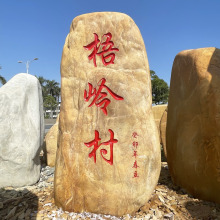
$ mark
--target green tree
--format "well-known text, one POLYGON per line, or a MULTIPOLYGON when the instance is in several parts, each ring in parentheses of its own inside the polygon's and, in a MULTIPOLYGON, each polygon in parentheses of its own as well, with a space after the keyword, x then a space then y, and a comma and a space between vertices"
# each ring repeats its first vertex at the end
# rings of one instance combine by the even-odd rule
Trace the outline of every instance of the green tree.
POLYGON ((60 96, 59 95, 60 92, 59 83, 54 80, 47 80, 46 83, 46 87, 45 85, 48 94, 49 94, 54 97, 60 96))
POLYGON ((44 77, 40 76, 39 77, 35 76, 38 80, 41 86, 42 90, 42 96, 44 100, 44 97, 48 96, 47 95, 46 89, 45 84, 46 86, 46 81, 47 81, 44 77))
POLYGON ((45 82, 48 80, 44 79, 44 77, 40 76, 38 77, 37 77, 39 81, 39 82, 43 88, 45 86, 45 82))
POLYGON ((38 78, 40 85, 41 83, 42 91, 43 100, 45 113, 46 116, 46 110, 50 110, 50 116, 52 119, 53 114, 52 114, 55 109, 58 105, 59 104, 60 90, 59 83, 54 80, 48 80, 41 76, 38 77, 36 76, 38 78))
POLYGON ((49 95, 45 97, 44 98, 44 103, 43 103, 45 110, 50 110, 50 118, 54 117, 53 116, 53 110, 55 110, 58 104, 56 100, 53 96, 49 95))
POLYGON ((160 104, 164 104, 168 102, 169 90, 169 88, 167 84, 164 80, 159 78, 156 74, 155 71, 151 70, 150 71, 151 78, 152 90, 152 102, 157 105, 160 104))
POLYGON ((39 82, 41 85, 42 89, 42 93, 43 99, 49 95, 53 96, 57 101, 58 102, 59 102, 60 92, 60 90, 59 83, 54 80, 48 80, 41 76, 38 77, 36 76, 38 78, 39 82))
MULTIPOLYGON (((7 82, 5 78, 4 77, 0 75, 0 81, 3 86, 6 82, 7 82)), ((1 69, 2 69, 1 65, 0 68, 1 69)))
MULTIPOLYGON (((55 97, 58 103, 59 103, 60 96, 61 90, 59 86, 56 86, 54 90, 55 97)), ((58 83, 58 85, 59 85, 59 84, 58 83)))
POLYGON ((4 77, 0 75, 0 81, 3 86, 6 82, 7 82, 5 78, 4 77))

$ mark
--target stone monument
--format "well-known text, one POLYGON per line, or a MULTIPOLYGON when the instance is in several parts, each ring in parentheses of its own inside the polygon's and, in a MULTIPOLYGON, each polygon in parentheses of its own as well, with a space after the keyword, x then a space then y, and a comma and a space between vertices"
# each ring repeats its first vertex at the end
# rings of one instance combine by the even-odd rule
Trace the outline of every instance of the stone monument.
POLYGON ((152 112, 151 82, 147 56, 144 43, 138 28, 130 17, 122 13, 108 12, 100 12, 78 16, 73 21, 63 49, 61 65, 61 80, 62 100, 59 124, 59 137, 56 162, 55 183, 55 203, 68 211, 80 212, 85 211, 120 216, 127 213, 132 213, 136 211, 148 201, 158 181, 160 170, 160 149, 159 138, 152 112))

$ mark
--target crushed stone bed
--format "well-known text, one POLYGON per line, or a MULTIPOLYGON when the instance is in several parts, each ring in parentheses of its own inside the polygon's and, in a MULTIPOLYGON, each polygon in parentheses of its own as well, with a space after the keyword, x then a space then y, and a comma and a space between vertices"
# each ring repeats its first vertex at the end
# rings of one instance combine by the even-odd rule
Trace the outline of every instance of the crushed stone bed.
POLYGON ((175 219, 220 219, 220 206, 214 203, 204 201, 196 199, 189 195, 182 189, 172 184, 167 164, 166 162, 162 162, 161 167, 161 175, 157 186, 148 203, 146 204, 137 211, 134 216, 129 215, 125 215, 121 217, 83 212, 85 213, 76 213, 63 211, 61 208, 56 207, 54 203, 53 192, 54 171, 55 169, 48 166, 43 166, 41 170, 41 174, 39 182, 31 186, 16 188, 8 187, 0 189, 0 219, 17 220, 29 219, 34 220, 63 220, 80 219, 105 220, 109 219, 120 220, 136 219, 151 220, 166 219, 170 220, 175 219))

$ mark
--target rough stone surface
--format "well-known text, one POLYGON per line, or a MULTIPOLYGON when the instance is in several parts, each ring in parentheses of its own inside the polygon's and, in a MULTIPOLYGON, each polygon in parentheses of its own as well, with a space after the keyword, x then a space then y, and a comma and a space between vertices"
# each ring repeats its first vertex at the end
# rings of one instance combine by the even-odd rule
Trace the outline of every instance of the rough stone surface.
POLYGON ((77 17, 73 20, 70 31, 64 46, 61 64, 62 88, 62 101, 59 124, 59 137, 55 176, 55 202, 65 210, 79 212, 83 211, 121 216, 128 213, 133 213, 148 201, 157 183, 160 171, 160 149, 158 132, 154 120, 151 107, 152 103, 149 68, 144 43, 139 30, 131 18, 125 14, 106 12, 88 14, 77 17), (97 67, 94 66, 93 60, 89 60, 88 57, 92 50, 88 51, 83 47, 94 41, 94 32, 100 38, 109 31, 113 35, 111 40, 119 51, 113 51, 115 55, 114 64, 104 66, 100 56, 96 56, 97 67), (84 90, 89 91, 89 83, 98 89, 103 78, 107 80, 105 85, 118 95, 124 98, 124 100, 115 100, 104 87, 103 92, 108 93, 107 97, 111 102, 107 107, 107 115, 104 114, 100 107, 95 105, 88 107, 94 98, 93 96, 87 103, 84 99, 84 90), (100 138, 99 144, 110 140, 109 128, 114 132, 114 138, 119 141, 113 145, 113 164, 111 165, 102 158, 101 149, 105 149, 107 153, 103 158, 110 159, 110 145, 101 145, 96 152, 96 164, 93 157, 89 158, 89 154, 95 146, 88 148, 85 144, 94 140, 96 129, 100 138), (136 159, 138 168, 133 168, 135 161, 134 152, 136 148, 137 154, 136 159), (139 177, 134 177, 136 170, 139 177))
POLYGON ((167 112, 168 108, 166 108, 162 115, 160 122, 159 128, 160 134, 160 142, 163 148, 164 153, 165 157, 167 157, 166 142, 166 134, 167 118, 167 112))
POLYGON ((43 110, 41 87, 36 77, 22 73, 15 76, 3 86, 0 89, 0 143, 0 187, 11 186, 21 186, 33 184, 37 182, 40 176, 40 163, 39 156, 40 150, 43 140, 44 133, 43 110))
POLYGON ((167 107, 167 105, 154 105, 156 106, 152 106, 152 110, 154 118, 155 121, 157 126, 159 132, 160 123, 162 116, 164 112, 167 107))
POLYGON ((57 141, 59 132, 58 127, 59 117, 58 115, 56 122, 50 129, 47 134, 45 138, 46 145, 46 149, 47 165, 53 167, 55 166, 56 155, 57 149, 57 141))
POLYGON ((183 51, 178 54, 174 61, 172 72, 170 88, 169 105, 167 123, 167 158, 169 167, 173 181, 184 188, 193 195, 199 198, 220 203, 220 115, 220 49, 212 48, 204 48, 200 49, 183 51))

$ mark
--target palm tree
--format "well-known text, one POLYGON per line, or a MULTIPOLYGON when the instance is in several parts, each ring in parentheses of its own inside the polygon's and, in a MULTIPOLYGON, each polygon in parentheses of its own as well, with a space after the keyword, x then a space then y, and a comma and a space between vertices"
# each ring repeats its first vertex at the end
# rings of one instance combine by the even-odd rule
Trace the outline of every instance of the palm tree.
POLYGON ((38 80, 40 84, 42 89, 42 93, 43 99, 47 96, 46 86, 45 88, 46 85, 45 85, 47 81, 44 77, 40 76, 39 77, 35 76, 38 80))
POLYGON ((59 103, 59 100, 61 91, 60 87, 55 87, 55 96, 58 103, 59 103))
POLYGON ((59 83, 54 80, 48 80, 41 76, 38 77, 36 76, 42 88, 42 93, 44 106, 45 116, 46 114, 46 110, 50 110, 50 116, 52 119, 53 112, 57 107, 59 103, 60 91, 59 83))
POLYGON ((53 111, 56 109, 57 105, 57 104, 56 100, 53 96, 49 95, 45 97, 44 100, 44 107, 45 111, 48 110, 50 110, 50 118, 53 118, 53 111))
POLYGON ((4 77, 0 75, 0 81, 3 86, 6 82, 7 82, 5 78, 4 77))
MULTIPOLYGON (((47 80, 46 85, 47 95, 51 95, 56 100, 57 104, 56 108, 57 107, 58 107, 59 100, 60 94, 60 90, 59 83, 54 80, 50 81, 52 80, 47 80)), ((56 113, 57 115, 57 110, 56 113)))
POLYGON ((41 85, 43 87, 46 81, 47 80, 43 78, 45 77, 40 76, 38 77, 37 77, 39 81, 39 82, 41 85))
POLYGON ((48 94, 49 94, 55 98, 57 98, 59 96, 60 92, 60 90, 59 83, 54 80, 50 81, 52 80, 47 80, 46 85, 46 89, 48 94))
MULTIPOLYGON (((4 77, 0 75, 0 81, 3 86, 6 82, 7 82, 5 78, 4 77)), ((0 68, 1 69, 2 69, 1 65, 0 68)))

